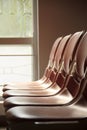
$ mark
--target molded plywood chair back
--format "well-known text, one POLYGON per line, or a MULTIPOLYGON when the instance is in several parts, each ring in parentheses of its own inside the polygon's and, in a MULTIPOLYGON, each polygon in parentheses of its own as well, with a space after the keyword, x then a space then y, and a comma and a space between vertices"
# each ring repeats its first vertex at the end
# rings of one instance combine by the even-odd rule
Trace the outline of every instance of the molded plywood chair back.
POLYGON ((27 89, 29 85, 32 86, 37 86, 45 82, 49 76, 50 74, 50 72, 53 66, 54 62, 54 60, 56 52, 61 40, 62 40, 62 37, 58 37, 60 38, 57 38, 52 47, 49 58, 48 64, 44 72, 44 74, 42 78, 36 81, 29 82, 25 83, 20 83, 16 84, 18 83, 5 84, 3 87, 3 91, 8 90, 12 88, 12 89, 16 89, 16 86, 19 86, 19 89, 22 89, 23 89, 23 88, 20 87, 23 86, 24 86, 24 88, 24 90, 26 85, 26 87, 27 89))
MULTIPOLYGON (((49 96, 57 94, 59 90, 58 88, 60 88, 56 85, 57 86, 53 85, 51 87, 52 91, 49 90, 49 89, 46 91, 38 91, 36 92, 32 91, 34 92, 30 91, 32 92, 28 91, 14 90, 10 90, 5 92, 3 95, 4 99, 5 97, 14 96, 38 96, 36 97, 41 96, 49 96)), ((83 30, 82 32, 78 32, 74 34, 73 35, 71 39, 70 37, 70 39, 67 46, 66 45, 67 51, 65 51, 69 54, 72 54, 72 55, 68 55, 68 59, 67 64, 68 66, 68 62, 70 65, 71 59, 72 61, 73 50, 75 53, 76 47, 79 43, 79 40, 83 33, 83 30)), ((60 59, 60 55, 57 56, 59 56, 58 59, 60 59)), ((62 46, 62 44, 59 45, 62 46)), ((66 54, 65 58, 67 56, 66 54)), ((68 70, 67 72, 69 73, 68 70)), ((59 47, 58 48, 59 50, 59 47)), ((58 80, 57 81, 58 83, 58 80)))
MULTIPOLYGON (((58 69, 56 68, 60 66, 58 64, 59 62, 61 58, 63 58, 60 56, 64 54, 62 54, 64 51, 65 45, 67 44, 68 40, 69 39, 71 35, 67 35, 69 36, 65 36, 60 42, 59 46, 58 46, 56 54, 54 60, 54 65, 52 69, 51 76, 50 75, 51 85, 53 83, 54 79, 55 76, 56 78, 56 73, 58 73, 58 71, 55 72, 55 68, 56 70, 58 69), (55 66, 56 64, 57 61, 58 63, 57 63, 58 66, 55 66), (54 74, 54 78, 53 76, 54 74)), ((50 81, 48 80, 49 81, 44 84, 43 85, 43 86, 40 85, 39 87, 44 87, 45 86, 48 87, 46 86, 50 87, 50 84, 47 83, 50 81)), ((62 61, 62 60, 61 59, 61 61, 62 61)), ((24 87, 25 89, 25 86, 24 87)), ((18 88, 19 88, 19 87, 18 86, 18 88)), ((28 86, 28 88, 29 88, 29 87, 28 86)), ((5 95, 5 92, 4 93, 5 95)), ((7 92, 6 91, 6 93, 7 93, 7 92)))

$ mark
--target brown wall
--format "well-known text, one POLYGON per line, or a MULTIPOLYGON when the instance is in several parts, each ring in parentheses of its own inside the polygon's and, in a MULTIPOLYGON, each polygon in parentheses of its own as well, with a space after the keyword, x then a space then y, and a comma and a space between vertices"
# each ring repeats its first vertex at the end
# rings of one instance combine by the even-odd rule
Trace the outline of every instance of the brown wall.
POLYGON ((40 64, 40 76, 42 76, 45 68, 48 62, 48 59, 51 48, 53 43, 56 39, 58 37, 62 35, 67 35, 65 34, 73 33, 77 31, 83 30, 87 30, 87 8, 86 0, 39 0, 39 50, 40 58, 39 56, 40 64))

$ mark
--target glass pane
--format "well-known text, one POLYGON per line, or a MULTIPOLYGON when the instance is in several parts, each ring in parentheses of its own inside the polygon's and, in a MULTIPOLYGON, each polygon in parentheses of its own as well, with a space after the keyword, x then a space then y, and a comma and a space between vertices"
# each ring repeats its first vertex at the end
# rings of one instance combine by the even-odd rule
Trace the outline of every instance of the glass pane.
POLYGON ((2 84, 10 82, 20 82, 24 81, 22 82, 33 80, 32 77, 33 79, 33 60, 32 49, 32 45, 25 44, 13 45, 15 44, 11 45, 12 44, 8 45, 2 45, 1 43, 0 48, 0 75, 1 77, 0 84, 2 84))
POLYGON ((32 56, 0 56, 0 85, 3 85, 4 83, 19 82, 24 82, 34 80, 32 79, 33 75, 33 67, 32 69, 33 63, 32 56))
POLYGON ((33 35, 33 0, 0 0, 0 37, 32 37, 33 35))
POLYGON ((7 44, 1 44, 0 47, 0 56, 3 55, 32 55, 33 53, 33 49, 32 45, 24 44, 20 45, 22 44, 14 45, 16 44, 5 45, 7 44))

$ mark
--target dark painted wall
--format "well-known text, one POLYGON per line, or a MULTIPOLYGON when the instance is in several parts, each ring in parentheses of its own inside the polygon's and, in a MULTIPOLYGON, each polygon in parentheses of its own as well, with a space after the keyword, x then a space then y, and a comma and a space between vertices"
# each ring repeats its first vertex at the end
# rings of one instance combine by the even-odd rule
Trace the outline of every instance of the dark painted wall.
POLYGON ((39 0, 39 50, 40 48, 39 52, 40 56, 39 58, 40 62, 40 76, 42 76, 45 68, 48 62, 48 59, 51 48, 53 43, 56 39, 58 37, 62 35, 67 35, 65 34, 73 33, 77 31, 83 30, 87 30, 87 7, 86 0, 39 0))

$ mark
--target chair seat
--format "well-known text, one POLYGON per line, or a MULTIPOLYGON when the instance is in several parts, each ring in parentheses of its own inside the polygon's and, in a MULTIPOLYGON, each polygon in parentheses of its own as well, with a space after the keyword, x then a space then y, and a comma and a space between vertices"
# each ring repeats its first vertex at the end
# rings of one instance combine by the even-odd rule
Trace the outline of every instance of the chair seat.
POLYGON ((56 84, 54 88, 50 88, 46 90, 36 91, 22 90, 8 90, 3 93, 3 97, 6 98, 12 96, 25 96, 23 97, 27 96, 32 97, 37 97, 44 96, 42 97, 50 96, 54 95, 59 92, 61 88, 57 85, 56 84))
POLYGON ((8 109, 9 108, 13 107, 14 106, 30 106, 28 105, 37 106, 51 106, 56 105, 54 106, 59 105, 60 106, 61 105, 65 105, 71 101, 73 100, 73 98, 67 89, 66 92, 63 94, 60 95, 62 96, 58 95, 47 97, 35 97, 37 98, 33 97, 11 97, 7 98, 4 102, 4 107, 8 109))
POLYGON ((55 121, 59 121, 64 120, 62 121, 73 120, 71 121, 75 120, 80 121, 78 120, 86 119, 87 121, 87 106, 85 107, 80 106, 76 105, 71 106, 73 105, 69 106, 65 106, 59 107, 60 106, 46 107, 48 106, 44 107, 40 107, 40 106, 37 107, 33 106, 35 107, 31 106, 22 106, 14 107, 10 109, 6 112, 7 117, 11 120, 21 119, 24 120, 22 119, 33 121, 51 121, 49 120, 55 121))
POLYGON ((47 79, 43 82, 42 83, 39 79, 37 82, 29 83, 21 83, 23 82, 19 83, 12 83, 11 85, 11 83, 8 85, 4 85, 3 90, 3 91, 10 90, 17 90, 21 89, 24 90, 28 90, 32 91, 37 90, 38 91, 43 89, 47 89, 52 83, 50 79, 47 79))

